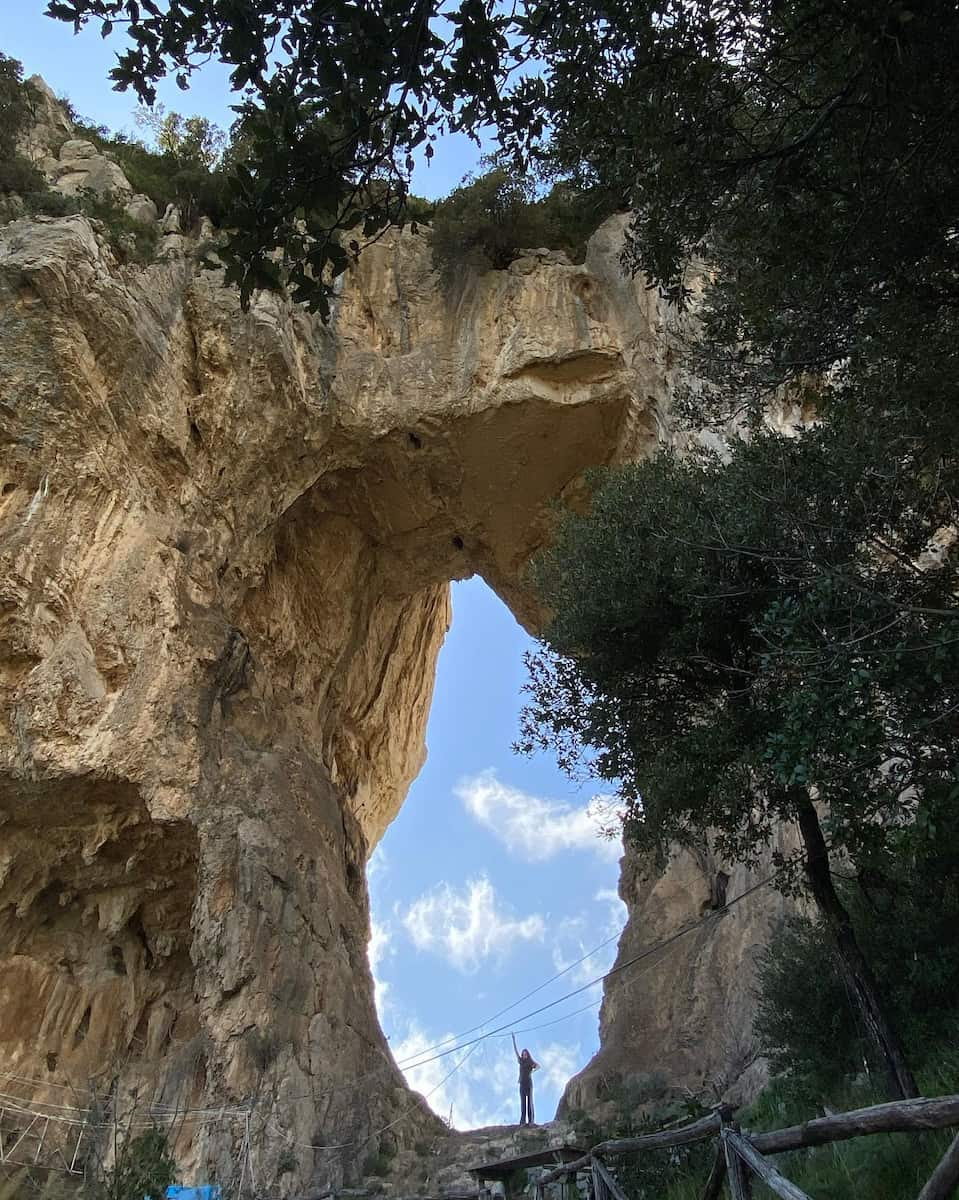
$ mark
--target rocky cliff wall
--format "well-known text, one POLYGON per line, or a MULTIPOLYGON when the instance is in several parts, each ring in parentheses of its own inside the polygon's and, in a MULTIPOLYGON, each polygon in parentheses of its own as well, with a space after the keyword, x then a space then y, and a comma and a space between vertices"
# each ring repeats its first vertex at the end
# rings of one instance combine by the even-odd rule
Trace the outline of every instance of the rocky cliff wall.
POLYGON ((600 1017, 600 1049, 587 1066, 568 1083, 558 1111, 569 1118, 583 1111, 598 1121, 621 1119, 624 1112, 640 1112, 644 1104, 679 1089, 707 1104, 723 1101, 750 1102, 769 1078, 752 1032, 757 962, 773 925, 787 914, 793 904, 765 882, 773 875, 772 852, 790 853, 797 847, 792 831, 783 827, 753 869, 719 861, 710 853, 677 849, 664 872, 654 869, 649 860, 628 849, 621 862, 619 892, 629 912, 612 974, 606 983, 600 1017))
POLYGON ((8 1095, 80 1108, 91 1089, 120 1109, 148 1102, 193 1112, 177 1124, 177 1154, 187 1172, 235 1178, 251 1140, 260 1177, 286 1194, 305 1184, 349 1179, 371 1147, 435 1132, 435 1119, 405 1090, 377 1024, 365 949, 369 933, 365 863, 422 762, 435 659, 449 621, 448 581, 479 572, 527 623, 536 619, 522 585, 523 564, 548 534, 550 501, 577 488, 586 466, 651 453, 666 431, 673 380, 666 319, 654 294, 620 276, 617 221, 600 230, 582 267, 538 251, 445 297, 432 270, 427 237, 401 233, 367 250, 347 278, 327 328, 273 295, 256 296, 250 313, 188 254, 143 267, 122 267, 86 219, 13 221, 0 230, 0 1062, 8 1095))

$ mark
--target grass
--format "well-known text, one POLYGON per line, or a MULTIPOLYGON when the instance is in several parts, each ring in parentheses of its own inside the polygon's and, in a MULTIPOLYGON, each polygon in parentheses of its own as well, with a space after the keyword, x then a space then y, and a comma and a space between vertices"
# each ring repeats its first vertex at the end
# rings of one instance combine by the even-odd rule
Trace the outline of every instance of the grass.
MULTIPOLYGON (((777 1165, 781 1172, 814 1198, 827 1197, 831 1200, 854 1200, 867 1195, 872 1200, 906 1200, 917 1195, 955 1135, 955 1129, 919 1134, 873 1135, 777 1156, 777 1165)), ((788 1085, 776 1080, 740 1118, 744 1127, 755 1129, 770 1129, 800 1122, 821 1114, 821 1109, 800 1094, 790 1094, 788 1085)), ((941 1056, 935 1063, 918 1073, 922 1095, 950 1094, 959 1090, 959 1055, 954 1053, 941 1056)), ((881 1103, 887 1098, 873 1080, 848 1084, 840 1093, 829 1099, 829 1108, 839 1111, 881 1103)), ((774 1194, 759 1184, 754 1191, 756 1200, 765 1200, 774 1194)))
MULTIPOLYGON (((781 1173, 816 1200, 914 1200, 957 1132, 953 1129, 919 1134, 872 1135, 775 1156, 774 1161, 781 1173)), ((837 1112, 883 1103, 887 1098, 874 1078, 850 1081, 827 1096, 817 1096, 799 1081, 781 1077, 768 1085, 752 1105, 736 1114, 738 1122, 748 1131, 771 1130, 797 1124, 823 1114, 824 1105, 837 1112)), ((660 1178, 658 1186, 626 1186, 627 1193, 636 1200, 701 1200, 716 1140, 706 1145, 711 1152, 669 1164, 669 1150, 646 1155, 651 1168, 656 1157, 661 1168, 649 1173, 660 1178)), ((934 1064, 919 1072, 919 1083, 923 1096, 959 1093, 959 1052, 941 1055, 934 1064)), ((753 1200, 773 1200, 774 1193, 754 1178, 753 1200)))

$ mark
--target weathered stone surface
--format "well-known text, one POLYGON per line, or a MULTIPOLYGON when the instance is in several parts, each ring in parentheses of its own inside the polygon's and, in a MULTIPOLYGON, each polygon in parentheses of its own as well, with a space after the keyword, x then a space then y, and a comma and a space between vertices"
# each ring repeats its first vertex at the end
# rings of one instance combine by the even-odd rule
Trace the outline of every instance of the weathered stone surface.
POLYGON ((133 196, 133 189, 119 165, 98 151, 94 143, 80 139, 69 139, 61 145, 57 163, 49 168, 48 173, 53 187, 62 194, 73 196, 88 190, 101 198, 111 197, 120 203, 133 196))
POLYGON ((50 87, 39 75, 33 75, 26 80, 32 105, 32 119, 22 136, 18 147, 19 151, 42 168, 45 163, 56 163, 62 144, 74 136, 74 128, 72 123, 50 87))
POLYGON ((755 887, 773 876, 772 852, 791 853, 796 845, 792 832, 783 826, 755 869, 717 861, 712 854, 679 849, 662 872, 632 850, 622 859, 619 891, 629 913, 614 966, 621 969, 606 982, 600 1021, 600 1051, 567 1086, 560 1107, 561 1114, 583 1110, 599 1116, 626 1102, 635 1106, 663 1085, 685 1090, 708 1101, 729 1100, 736 1103, 752 1099, 768 1078, 752 1034, 756 964, 771 927, 793 904, 768 884, 755 887), (646 956, 645 951, 660 945, 689 925, 691 931, 646 956))
MULTIPOLYGON (((3 924, 0 1065, 25 1079, 103 1085, 122 1066, 121 1098, 135 1085, 164 1104, 214 1110, 179 1129, 177 1151, 186 1168, 225 1178, 242 1163, 247 1109, 259 1178, 290 1192, 306 1182, 354 1178, 361 1159, 382 1140, 404 1146, 439 1127, 403 1086, 377 1025, 365 949, 369 931, 364 864, 421 765, 436 654, 449 621, 448 580, 480 572, 527 623, 537 619, 521 580, 529 555, 548 536, 552 498, 576 489, 586 466, 652 452, 665 432, 673 380, 658 299, 618 271, 619 222, 596 235, 584 267, 532 253, 533 268, 483 275, 452 304, 437 286, 426 237, 402 233, 368 249, 346 279, 329 328, 271 295, 258 296, 244 315, 235 294, 185 259, 120 269, 81 217, 39 223, 20 220, 0 230, 0 917, 3 924)), ((44 1084, 24 1085, 24 1097, 57 1098, 44 1084)))
POLYGON ((158 210, 152 199, 142 194, 134 194, 126 204, 124 210, 131 219, 143 225, 152 225, 156 223, 158 218, 158 210))

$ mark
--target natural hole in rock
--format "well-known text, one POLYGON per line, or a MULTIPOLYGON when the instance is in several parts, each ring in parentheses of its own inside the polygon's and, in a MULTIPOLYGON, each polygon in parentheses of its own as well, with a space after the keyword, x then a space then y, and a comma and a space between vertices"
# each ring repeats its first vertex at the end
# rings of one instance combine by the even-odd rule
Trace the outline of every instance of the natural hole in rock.
POLYGON ((372 926, 370 952, 380 1021, 398 1064, 438 1115, 460 1130, 519 1121, 517 1072, 509 1030, 420 1066, 435 1045, 481 1024, 606 940, 606 946, 522 1003, 457 1041, 470 1041, 492 1028, 513 1022, 520 1048, 527 1045, 542 1068, 535 1075, 535 1118, 538 1125, 552 1119, 567 1081, 586 1065, 598 1046, 599 985, 526 1020, 525 1016, 603 974, 612 964, 626 911, 617 895, 619 844, 597 836, 594 783, 571 783, 546 756, 528 760, 513 753, 526 675, 522 654, 536 645, 496 595, 478 578, 453 585, 453 623, 440 655, 427 735, 428 757, 401 810, 374 853, 368 867, 372 926))

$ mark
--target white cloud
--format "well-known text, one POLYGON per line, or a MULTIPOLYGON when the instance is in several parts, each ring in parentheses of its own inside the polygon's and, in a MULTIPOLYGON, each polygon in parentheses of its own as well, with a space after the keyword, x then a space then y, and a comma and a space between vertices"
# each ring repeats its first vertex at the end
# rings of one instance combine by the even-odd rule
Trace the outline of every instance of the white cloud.
POLYGON ((535 1078, 541 1087, 547 1086, 561 1093, 567 1083, 581 1065, 579 1044, 571 1046, 553 1042, 543 1045, 534 1056, 540 1064, 541 1069, 535 1078))
POLYGON ((416 948, 442 954, 453 967, 467 974, 477 971, 483 962, 491 958, 503 959, 518 941, 542 941, 546 925, 539 913, 516 919, 502 907, 488 878, 483 876, 467 883, 461 892, 444 882, 414 902, 401 919, 416 948))
MULTIPOLYGON (((508 1040, 497 1037, 482 1043, 464 1060, 465 1050, 403 1072, 411 1087, 425 1095, 432 1109, 445 1120, 452 1113, 452 1125, 458 1129, 475 1129, 490 1125, 516 1123, 519 1115, 516 1060, 508 1040)), ((535 1074, 534 1097, 537 1102, 537 1118, 541 1123, 551 1118, 560 1093, 580 1065, 580 1046, 550 1043, 531 1048, 542 1069, 535 1074)), ((410 1024, 405 1038, 392 1047, 397 1061, 431 1056, 428 1049, 452 1035, 429 1036, 415 1022, 410 1024)))
POLYGON ((607 861, 616 861, 622 852, 621 838, 602 837, 602 830, 615 825, 615 811, 611 797, 597 795, 585 807, 577 808, 564 802, 535 796, 502 783, 490 768, 478 775, 461 780, 454 790, 472 816, 502 841, 512 853, 529 861, 545 861, 564 851, 591 851, 607 861))
MULTIPOLYGON (((569 982, 580 986, 606 973, 612 966, 616 958, 618 938, 624 926, 627 914, 626 907, 614 889, 604 888, 597 891, 592 899, 600 908, 600 916, 581 916, 563 919, 557 926, 552 951, 553 964, 557 971, 562 971, 576 963, 569 973, 569 982), (607 943, 583 961, 578 961, 602 941, 607 943)), ((591 993, 585 993, 582 1003, 586 1003, 591 993)), ((597 983, 597 996, 602 986, 597 983)))
POLYGON ((391 931, 388 925, 384 925, 371 918, 371 929, 367 952, 374 985, 374 995, 377 1012, 382 1020, 390 1004, 389 995, 391 985, 381 977, 379 969, 384 961, 393 954, 391 931))
POLYGON ((374 850, 367 863, 367 879, 370 882, 386 874, 389 869, 389 863, 387 854, 381 841, 374 850))
MULTIPOLYGON (((426 1096, 430 1107, 445 1120, 452 1114, 453 1128, 474 1129, 490 1125, 511 1123, 516 1120, 515 1085, 512 1050, 507 1054, 482 1042, 464 1062, 465 1050, 403 1071, 410 1087, 426 1096)), ((429 1056, 428 1048, 453 1037, 449 1034, 429 1036, 415 1022, 411 1022, 406 1037, 392 1047, 397 1062, 429 1056)))

